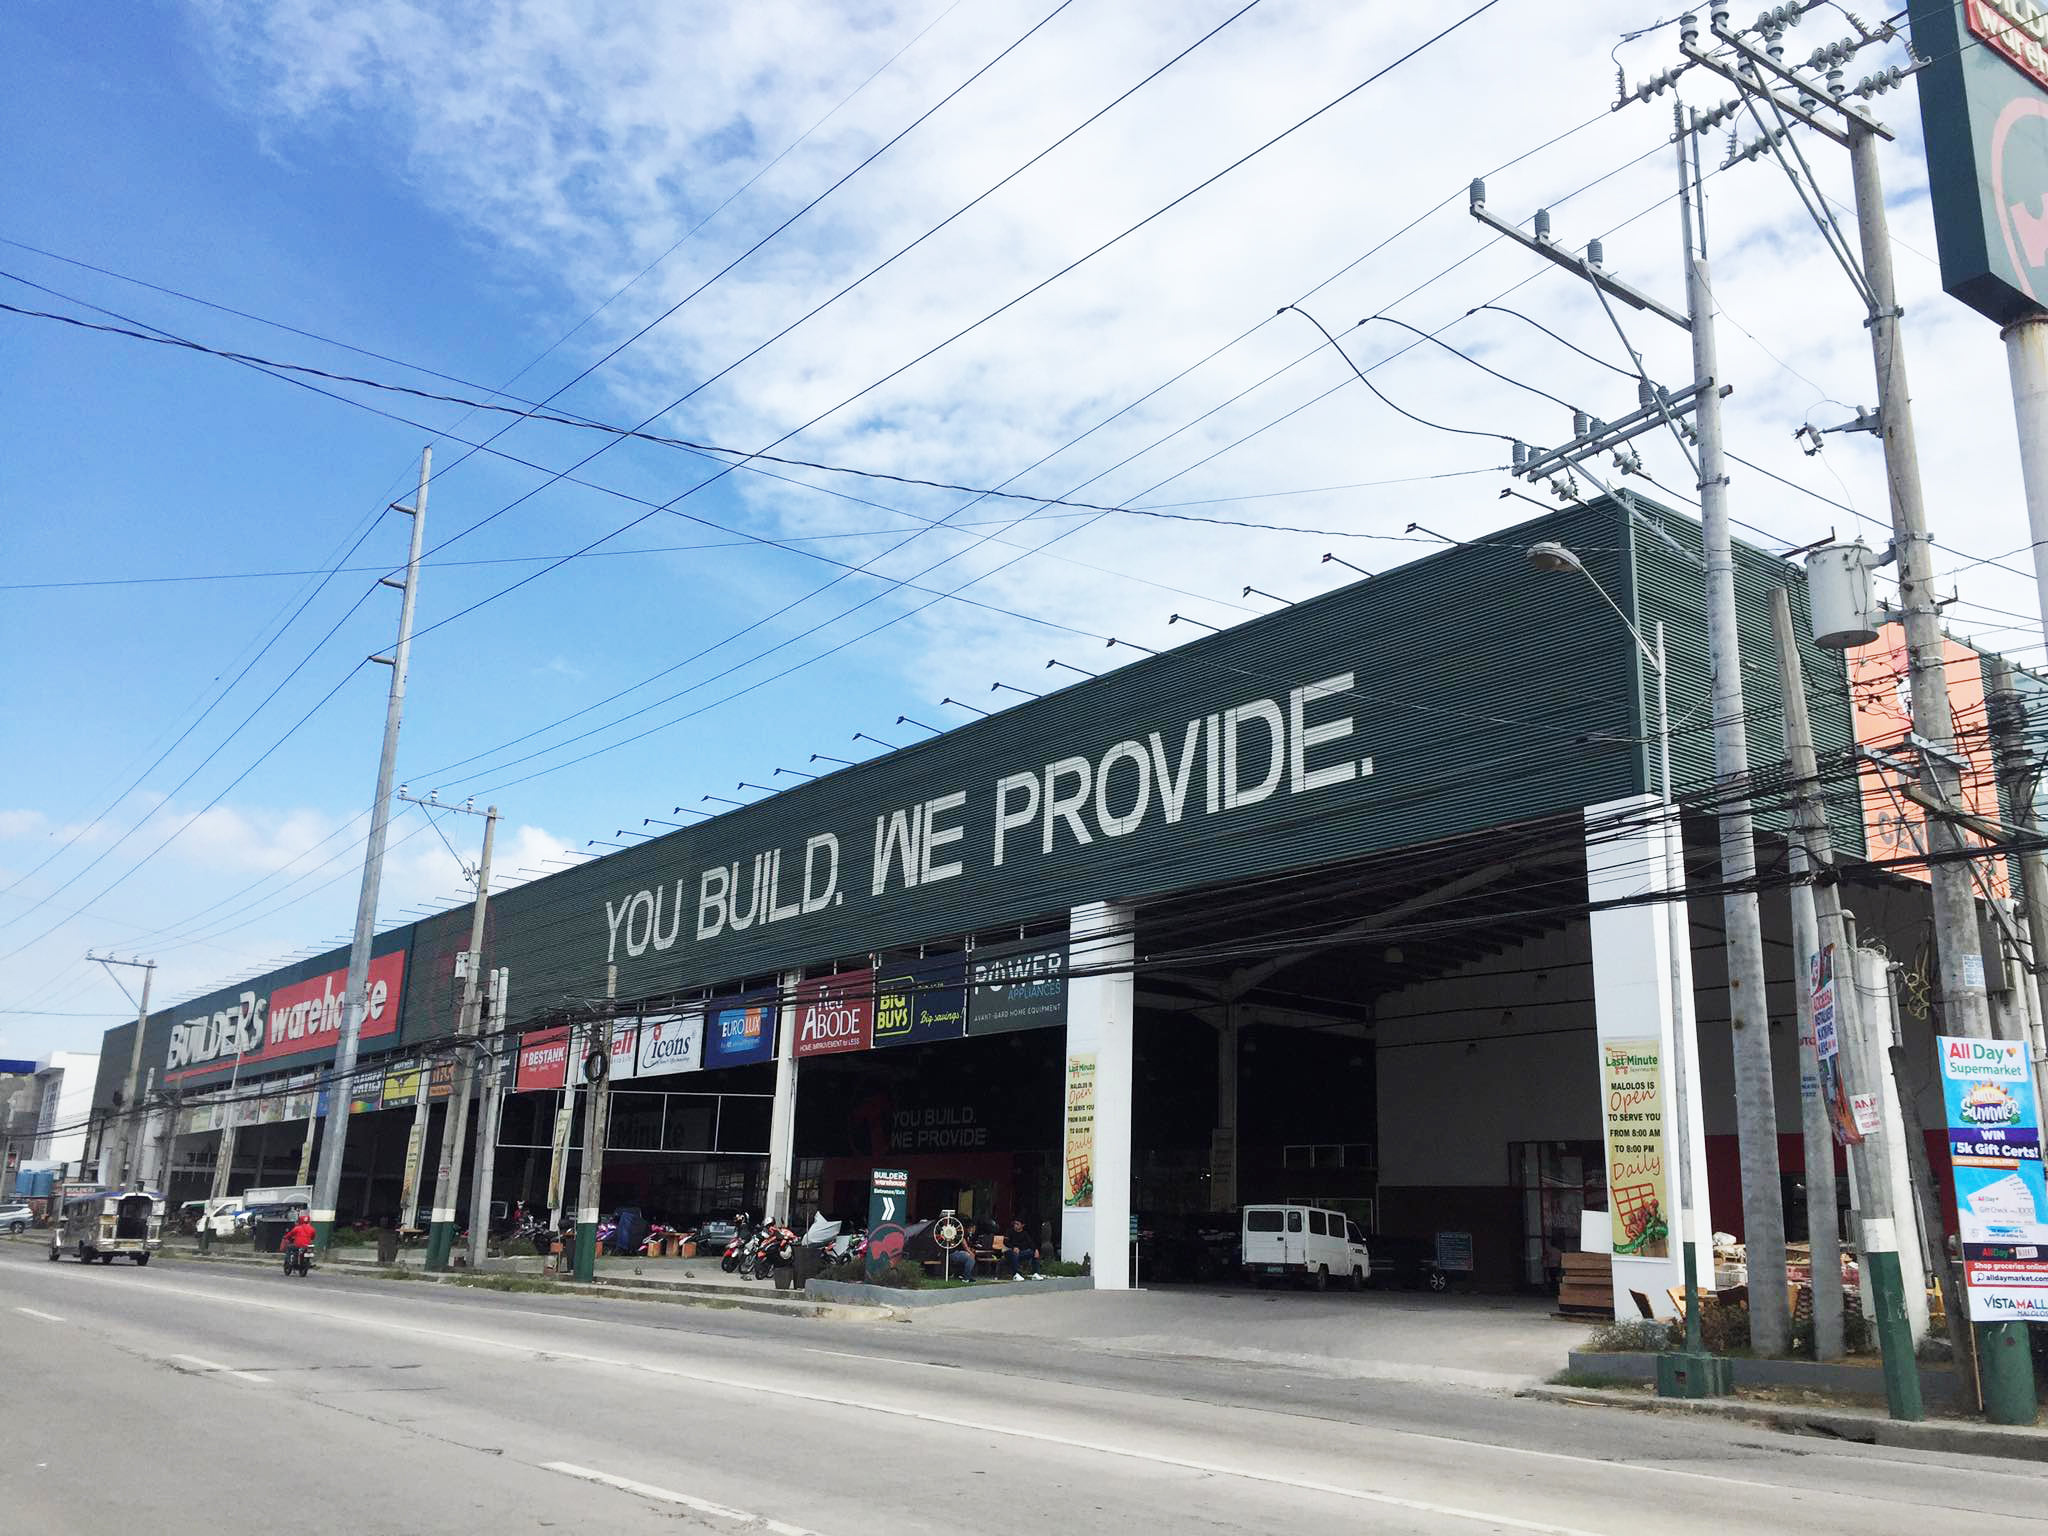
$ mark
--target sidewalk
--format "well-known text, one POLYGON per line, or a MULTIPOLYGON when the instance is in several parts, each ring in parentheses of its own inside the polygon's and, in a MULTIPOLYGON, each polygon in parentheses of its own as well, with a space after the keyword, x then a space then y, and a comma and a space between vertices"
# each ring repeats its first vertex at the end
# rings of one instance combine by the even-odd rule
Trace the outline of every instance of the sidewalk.
POLYGON ((1658 1398, 1652 1389, 1602 1389, 1541 1385, 1524 1388, 1518 1396, 1555 1403, 1628 1409, 1646 1412, 1692 1414, 1763 1425, 1785 1432, 1893 1448, 2048 1462, 2048 1428, 1997 1426, 1973 1420, 1934 1418, 1918 1422, 1895 1422, 1881 1409, 1838 1404, 1818 1405, 1777 1403, 1745 1398, 1687 1400, 1658 1398))

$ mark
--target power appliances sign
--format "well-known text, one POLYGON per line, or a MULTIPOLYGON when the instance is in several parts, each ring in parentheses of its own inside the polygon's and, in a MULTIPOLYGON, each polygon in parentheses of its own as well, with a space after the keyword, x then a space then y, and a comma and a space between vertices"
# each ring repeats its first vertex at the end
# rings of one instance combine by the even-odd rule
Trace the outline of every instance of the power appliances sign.
MULTIPOLYGON (((344 1018, 346 969, 337 969, 277 989, 264 996, 248 990, 226 1007, 172 1023, 164 1070, 168 1081, 179 1081, 227 1069, 238 1062, 243 1069, 336 1046, 344 1018)), ((366 985, 368 1007, 359 1036, 366 1041, 395 1034, 399 1026, 405 958, 403 949, 372 958, 366 985)))
POLYGON ((2048 307, 2048 10, 2034 0, 1913 0, 1910 9, 1915 53, 1929 62, 1917 77, 1943 283, 1947 292, 2002 325, 2048 307))

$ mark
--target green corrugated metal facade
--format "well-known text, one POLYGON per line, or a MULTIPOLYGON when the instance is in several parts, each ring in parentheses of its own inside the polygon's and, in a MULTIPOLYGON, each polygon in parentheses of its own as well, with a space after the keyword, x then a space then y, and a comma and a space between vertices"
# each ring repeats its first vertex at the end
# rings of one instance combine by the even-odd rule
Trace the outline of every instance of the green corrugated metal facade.
MULTIPOLYGON (((1700 571, 1649 529, 1652 519, 1697 550, 1698 525, 1640 502, 1634 511, 1608 502, 1561 511, 1242 624, 651 842, 504 893, 489 906, 488 963, 511 968, 513 1022, 604 996, 607 963, 617 963, 620 999, 650 998, 1056 915, 1091 899, 1140 900, 1240 878, 1300 870, 1614 799, 1653 788, 1647 684, 1628 633, 1584 579, 1532 571, 1523 550, 1544 538, 1569 544, 1627 612, 1669 626, 1680 789, 1710 776, 1711 736, 1683 728, 1706 720, 1706 643, 1700 571), (708 890, 751 909, 757 879, 767 898, 743 927, 699 932, 708 890), (837 883, 826 890, 827 840, 837 840, 837 883), (881 889, 875 887, 878 839, 892 850, 881 889), (996 863, 996 835, 1006 809, 1014 816, 996 863)), ((1738 570, 1753 758, 1763 764, 1782 752, 1766 593, 1789 582, 1804 625, 1803 584, 1795 570, 1762 553, 1743 549, 1738 570)), ((453 956, 468 941, 466 908, 382 936, 408 952, 401 1043, 449 1033, 456 999, 453 956)), ((161 1066, 170 1024, 346 963, 339 951, 153 1016, 144 1064, 161 1066)), ((1805 662, 1822 751, 1850 739, 1841 657, 1810 649, 1805 662)), ((1845 852, 1862 850, 1859 825, 1837 826, 1845 852)), ((106 1061, 128 1054, 109 1034, 106 1061)), ((317 1052, 278 1068, 315 1065, 317 1052)))

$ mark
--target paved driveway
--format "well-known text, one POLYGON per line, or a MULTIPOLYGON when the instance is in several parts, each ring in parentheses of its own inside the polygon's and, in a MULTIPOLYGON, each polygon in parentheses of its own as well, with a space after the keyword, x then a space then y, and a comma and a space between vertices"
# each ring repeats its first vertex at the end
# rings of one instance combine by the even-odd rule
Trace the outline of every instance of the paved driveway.
POLYGON ((1314 1370, 1324 1374, 1510 1390, 1547 1378, 1565 1366, 1567 1353, 1592 1332, 1588 1324, 1555 1320, 1548 1299, 1411 1293, 1315 1293, 1225 1288, 1174 1287, 1133 1291, 1030 1294, 918 1312, 914 1325, 946 1332, 1093 1342, 1106 1350, 1166 1357, 1222 1359, 1314 1370))

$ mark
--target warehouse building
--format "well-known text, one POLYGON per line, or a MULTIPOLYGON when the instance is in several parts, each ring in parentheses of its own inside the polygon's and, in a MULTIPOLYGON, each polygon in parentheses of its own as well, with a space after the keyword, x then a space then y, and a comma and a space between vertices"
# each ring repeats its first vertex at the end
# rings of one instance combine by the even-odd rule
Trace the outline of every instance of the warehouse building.
MULTIPOLYGON (((506 979, 497 1194, 545 1208, 561 1160, 553 1149, 589 1049, 609 1046, 614 1084, 604 1200, 675 1222, 739 1208, 862 1216, 873 1168, 905 1169, 914 1216, 948 1210, 1041 1223, 1107 1287, 1130 1283, 1133 1217, 1168 1273, 1214 1274, 1244 1202, 1301 1199, 1340 1209, 1382 1239, 1434 1243, 1481 1288, 1545 1288, 1612 1206, 1620 1292, 1675 1283, 1677 1243, 1636 1239, 1673 1216, 1678 1159, 1698 1170, 1701 1229, 1740 1232, 1698 524, 1627 496, 1561 511, 1314 598, 490 900, 483 964, 506 979), (1641 633, 1666 633, 1676 790, 1685 814, 1690 922, 1673 927, 1663 902, 1655 675, 1607 594, 1641 633), (1627 1186, 1611 1188, 1608 1060, 1646 1051, 1659 1096, 1627 1186), (1543 573, 1525 557, 1539 541, 1567 545, 1584 572, 1543 573), (1697 1033, 1674 1002, 1673 962, 1689 968, 1697 1033), (1677 1141, 1676 1095, 1692 1105, 1690 1146, 1677 1141)), ((470 911, 463 907, 378 936, 358 1074, 328 1085, 347 955, 341 950, 152 1015, 142 1051, 151 1102, 162 1107, 175 1198, 204 1191, 226 1147, 231 1188, 292 1178, 323 1095, 346 1094, 353 1109, 340 1218, 397 1217, 418 1096, 446 1098, 470 911)), ((1854 754, 1901 735, 1882 648, 1848 655, 1807 645, 1804 674, 1851 906, 1909 967, 1924 944, 1925 882, 1882 863, 1910 832, 1854 754)), ((1782 585, 1805 632, 1804 576, 1775 555, 1741 546, 1736 556, 1751 753, 1762 783, 1784 756, 1768 594, 1782 585)), ((1795 1236, 1803 1220, 1794 960, 1782 887, 1763 894, 1782 1163, 1795 1236)), ((1759 790, 1760 865, 1782 871, 1782 796, 1759 790)), ((130 1056, 131 1025, 107 1032, 96 1103, 109 1105, 130 1056)), ((1929 1024, 1906 1008, 1902 1025, 1917 1050, 1929 1024)))

